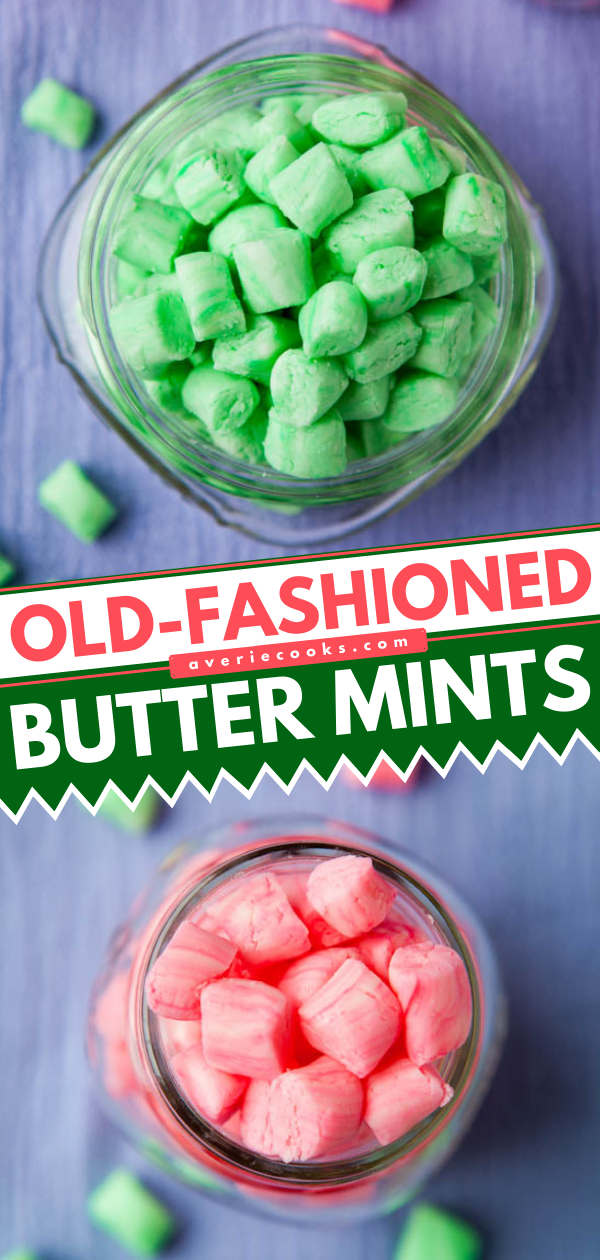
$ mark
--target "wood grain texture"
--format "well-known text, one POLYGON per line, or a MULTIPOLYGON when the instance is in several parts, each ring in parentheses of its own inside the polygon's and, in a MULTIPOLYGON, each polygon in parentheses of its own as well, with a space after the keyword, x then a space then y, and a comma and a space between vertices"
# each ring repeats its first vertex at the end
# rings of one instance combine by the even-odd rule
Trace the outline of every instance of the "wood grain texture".
MULTIPOLYGON (((217 527, 158 480, 94 418, 53 356, 34 303, 36 258, 44 231, 85 160, 19 128, 18 105, 40 76, 51 73, 90 95, 102 110, 102 138, 187 64, 246 32, 297 19, 334 23, 387 44, 453 96, 508 156, 545 207, 561 260, 565 295, 558 327, 543 367, 514 412, 454 475, 402 514, 360 536, 361 546, 600 520, 600 160, 599 17, 561 16, 526 0, 401 0, 386 19, 332 5, 326 0, 92 0, 3 0, 0 9, 2 77, 0 255, 5 263, 0 298, 0 547, 19 560, 23 582, 248 558, 275 552, 217 527), (67 455, 80 460, 114 496, 123 513, 118 527, 96 546, 86 549, 36 507, 38 481, 67 455)), ((49 1260, 110 1260, 120 1252, 88 1228, 83 1201, 88 1188, 118 1158, 140 1166, 98 1115, 81 1050, 88 988, 110 932, 151 867, 177 838, 240 815, 309 808, 357 820, 424 854, 479 906, 500 951, 512 1007, 512 1030, 503 1066, 474 1130, 430 1194, 479 1221, 491 1237, 490 1260, 594 1260, 600 1228, 595 1188, 598 1145, 598 941, 596 904, 600 878, 598 764, 580 748, 561 770, 541 751, 523 772, 500 760, 484 776, 460 762, 445 781, 430 773, 413 795, 398 799, 334 787, 327 795, 305 775, 290 800, 265 783, 250 803, 226 787, 209 808, 190 788, 150 839, 124 839, 71 802, 55 824, 34 805, 17 828, 0 817, 0 1116, 0 1251, 28 1243, 49 1260)), ((150 1174, 149 1179, 176 1206, 185 1227, 176 1259, 257 1260, 274 1252, 289 1260, 386 1260, 400 1225, 398 1217, 353 1231, 305 1231, 243 1218, 150 1174)))

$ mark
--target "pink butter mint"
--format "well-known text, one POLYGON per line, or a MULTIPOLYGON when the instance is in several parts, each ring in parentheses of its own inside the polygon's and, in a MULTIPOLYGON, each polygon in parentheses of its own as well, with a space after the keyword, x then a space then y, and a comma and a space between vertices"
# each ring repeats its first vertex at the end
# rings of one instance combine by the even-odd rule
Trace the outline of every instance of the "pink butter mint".
POLYGON ((435 1068, 430 1066, 419 1068, 408 1059, 400 1058, 372 1074, 366 1083, 365 1121, 379 1143, 385 1145, 398 1140, 433 1112, 450 1101, 453 1095, 453 1089, 445 1083, 435 1068))
POLYGON ((253 965, 270 964, 278 961, 297 957, 308 952, 311 947, 308 929, 292 908, 283 888, 277 877, 267 873, 239 881, 239 886, 215 906, 216 914, 220 912, 222 926, 228 937, 237 944, 244 959, 253 965))
POLYGON ((223 975, 230 968, 237 953, 236 946, 221 936, 206 931, 190 921, 186 921, 177 929, 168 945, 152 966, 146 981, 146 995, 149 1007, 156 1014, 167 1018, 181 1020, 194 1020, 198 1018, 199 995, 202 986, 208 981, 223 975))
POLYGON ((257 1079, 269 1080, 280 1074, 289 1064, 292 1046, 292 1009, 285 995, 277 989, 261 981, 238 979, 224 979, 207 986, 201 993, 202 1049, 209 1065, 225 1072, 257 1079))
POLYGON ((171 1061, 172 1071, 183 1093, 195 1109, 212 1121, 219 1124, 227 1119, 245 1091, 248 1082, 246 1078, 213 1068, 207 1062, 201 1046, 197 1044, 176 1054, 171 1061))
POLYGON ((369 932, 384 920, 395 899, 395 893, 390 884, 376 871, 370 858, 350 855, 319 863, 315 866, 308 879, 307 894, 310 904, 327 923, 346 938, 352 938, 369 932))
POLYGON ((367 1077, 374 1069, 396 1040, 400 1032, 401 1016, 398 1003, 388 986, 358 959, 348 959, 314 995, 300 1007, 299 1014, 302 1031, 308 1042, 323 1054, 335 1059, 359 1078, 367 1077))
POLYGON ((463 1045, 469 1034, 472 1018, 471 986, 464 963, 457 953, 449 947, 428 942, 423 942, 401 948, 395 952, 390 963, 389 982, 397 996, 404 1016, 404 1038, 408 1058, 418 1065, 426 1064, 442 1057, 463 1045))
POLYGON ((287 1162, 312 1160, 355 1142, 361 1124, 364 1100, 363 1088, 359 1080, 332 1059, 322 1056, 309 1065, 284 1073, 272 1082, 252 1082, 245 1096, 241 1118, 241 1135, 245 1144, 258 1152, 287 1162))
POLYGON ((291 963, 286 969, 279 982, 279 986, 296 1010, 309 1000, 332 977, 342 964, 350 958, 361 958, 358 948, 351 946, 343 946, 315 951, 291 963))

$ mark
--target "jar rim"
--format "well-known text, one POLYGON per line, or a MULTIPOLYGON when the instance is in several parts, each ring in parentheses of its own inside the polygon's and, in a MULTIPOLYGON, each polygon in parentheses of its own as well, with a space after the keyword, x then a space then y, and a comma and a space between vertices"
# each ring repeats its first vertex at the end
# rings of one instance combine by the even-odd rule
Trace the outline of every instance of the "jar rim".
MULTIPOLYGON (((484 998, 477 959, 453 915, 426 882, 398 860, 398 853, 376 847, 385 842, 350 825, 344 831, 357 836, 356 843, 327 834, 327 823, 323 823, 323 839, 319 839, 319 819, 313 819, 307 828, 300 826, 280 837, 255 845, 229 857, 201 875, 171 906, 147 946, 130 995, 130 1009, 143 1072, 188 1141, 191 1137, 201 1151, 238 1172, 279 1187, 333 1187, 359 1182, 390 1167, 441 1135, 471 1092, 478 1076, 484 1038, 484 998), (469 977, 473 1001, 473 1020, 468 1040, 461 1049, 450 1054, 441 1068, 441 1075, 455 1090, 451 1101, 395 1142, 348 1158, 287 1164, 258 1154, 229 1137, 194 1111, 179 1090, 162 1045, 159 1021, 147 1004, 145 994, 146 975, 168 941, 198 905, 239 872, 263 867, 280 858, 341 856, 347 854, 371 857, 376 868, 423 913, 432 917, 442 938, 459 953, 469 977)), ((408 853, 399 856, 411 863, 408 853)))
MULTIPOLYGON (((241 40, 202 62, 170 85, 118 132, 99 157, 109 159, 91 203, 80 250, 79 282, 82 308, 100 352, 109 390, 129 419, 127 427, 116 419, 119 428, 152 462, 158 446, 176 480, 178 466, 184 476, 246 498, 256 498, 269 508, 285 502, 298 510, 384 495, 428 476, 440 464, 446 472, 503 416, 516 390, 525 341, 531 327, 535 296, 535 257, 525 209, 530 197, 508 163, 453 102, 414 70, 382 48, 341 32, 298 24, 241 40), (502 183, 507 193, 510 229, 499 286, 500 319, 453 415, 440 425, 424 431, 381 455, 352 463, 341 477, 314 480, 298 479, 265 467, 244 464, 204 442, 188 445, 174 427, 165 425, 167 414, 155 410, 137 391, 137 379, 120 359, 109 330, 109 241, 112 219, 132 190, 132 173, 143 163, 146 178, 150 167, 139 147, 169 130, 175 112, 214 91, 229 108, 244 101, 232 98, 232 79, 259 75, 260 93, 254 83, 254 97, 282 84, 281 71, 294 61, 294 75, 286 83, 286 91, 297 89, 297 67, 311 63, 331 71, 332 86, 343 87, 352 72, 389 86, 408 88, 414 117, 417 105, 424 105, 423 122, 437 115, 441 132, 475 156, 474 166, 502 183), (308 42, 320 39, 326 46, 343 44, 348 53, 290 53, 236 60, 241 51, 268 41, 305 37, 308 42), (146 443, 135 427, 152 432, 152 443, 146 443)), ((313 90, 319 91, 319 81, 310 79, 313 90)))

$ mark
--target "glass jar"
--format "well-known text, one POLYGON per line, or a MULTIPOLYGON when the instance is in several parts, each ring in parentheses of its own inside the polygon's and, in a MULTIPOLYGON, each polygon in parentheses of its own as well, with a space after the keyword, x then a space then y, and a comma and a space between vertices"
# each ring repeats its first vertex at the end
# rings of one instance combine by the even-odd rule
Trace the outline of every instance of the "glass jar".
POLYGON ((233 1203, 272 1215, 305 1221, 345 1223, 392 1211, 409 1200, 448 1157, 469 1127, 497 1064, 504 1033, 505 1011, 496 962, 488 938, 474 914, 437 875, 433 875, 411 855, 384 848, 380 839, 340 822, 303 818, 234 824, 208 836, 201 847, 182 846, 163 865, 152 885, 137 899, 127 923, 115 933, 103 971, 93 991, 88 1032, 89 1057, 105 1102, 114 1118, 147 1154, 169 1172, 210 1193, 224 1195, 233 1203), (266 870, 292 874, 321 860, 349 853, 372 857, 375 866, 396 889, 396 905, 409 928, 458 952, 467 969, 473 997, 473 1022, 467 1042, 436 1065, 455 1092, 451 1101, 395 1143, 342 1157, 287 1164, 258 1155, 243 1146, 234 1120, 224 1128, 213 1126, 194 1111, 181 1093, 169 1067, 168 1053, 185 1047, 169 1045, 177 1030, 190 1027, 159 1019, 146 1005, 145 975, 180 924, 192 914, 195 919, 215 890, 223 891, 239 874, 266 870))
POLYGON ((557 275, 551 244, 540 212, 515 172, 455 105, 410 68, 379 47, 334 30, 296 26, 268 32, 240 42, 193 68, 127 123, 97 156, 55 219, 45 243, 40 268, 39 293, 45 321, 61 360, 68 366, 93 407, 146 461, 223 523, 233 525, 252 536, 284 545, 306 546, 350 533, 399 507, 453 469, 500 420, 515 401, 538 364, 552 326, 557 297, 557 275), (193 434, 185 423, 160 410, 119 356, 108 329, 107 314, 117 291, 111 241, 116 222, 131 195, 140 190, 168 153, 192 131, 231 107, 254 104, 264 95, 308 91, 333 93, 402 90, 408 95, 410 123, 425 123, 432 133, 462 147, 472 168, 503 184, 508 198, 509 242, 502 251, 502 268, 492 285, 501 318, 462 390, 455 412, 437 428, 409 435, 401 444, 373 458, 356 460, 337 478, 295 479, 266 466, 254 467, 228 456, 193 434))

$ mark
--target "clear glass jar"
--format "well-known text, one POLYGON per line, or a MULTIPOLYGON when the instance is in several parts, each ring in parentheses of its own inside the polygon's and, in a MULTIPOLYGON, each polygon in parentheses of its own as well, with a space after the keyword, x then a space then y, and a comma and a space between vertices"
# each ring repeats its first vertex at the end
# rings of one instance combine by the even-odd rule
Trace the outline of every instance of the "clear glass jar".
POLYGON ((106 1106, 144 1152, 171 1173, 208 1192, 227 1196, 233 1204, 301 1221, 346 1223, 391 1211, 408 1201, 451 1154, 470 1124, 496 1067, 504 1035, 505 1009, 495 958, 489 941, 475 915, 447 885, 411 855, 386 848, 379 839, 348 825, 328 820, 298 818, 231 825, 204 838, 202 847, 181 846, 164 864, 151 886, 137 899, 127 923, 115 932, 102 973, 94 986, 88 1030, 88 1053, 106 1106), (183 1097, 168 1066, 168 1021, 158 1019, 148 1007, 144 995, 146 973, 182 921, 200 909, 209 897, 241 873, 267 869, 290 872, 348 852, 372 857, 376 867, 395 887, 403 921, 436 942, 448 944, 461 955, 467 969, 473 996, 473 1025, 466 1044, 436 1065, 454 1091, 453 1100, 394 1144, 341 1157, 287 1165, 245 1149, 233 1128, 216 1128, 198 1116, 183 1097))
POLYGON ((381 48, 334 30, 296 26, 272 31, 241 41, 190 70, 124 126, 97 156, 57 216, 47 238, 40 266, 39 295, 46 324, 60 356, 97 412, 155 468, 219 520, 258 538, 303 547, 344 535, 392 511, 452 470, 504 416, 535 370, 551 330, 557 297, 557 277, 553 252, 541 214, 515 172, 457 107, 415 72, 381 48), (108 330, 107 313, 115 296, 115 268, 110 246, 113 229, 130 195, 139 190, 167 153, 194 129, 232 107, 254 103, 267 94, 308 90, 333 93, 403 89, 409 98, 409 119, 464 149, 473 168, 502 183, 507 191, 510 233, 494 295, 500 309, 499 322, 461 394, 456 411, 437 428, 412 435, 383 455, 353 462, 339 478, 301 480, 231 458, 190 433, 183 422, 156 408, 140 382, 121 360, 108 330))

